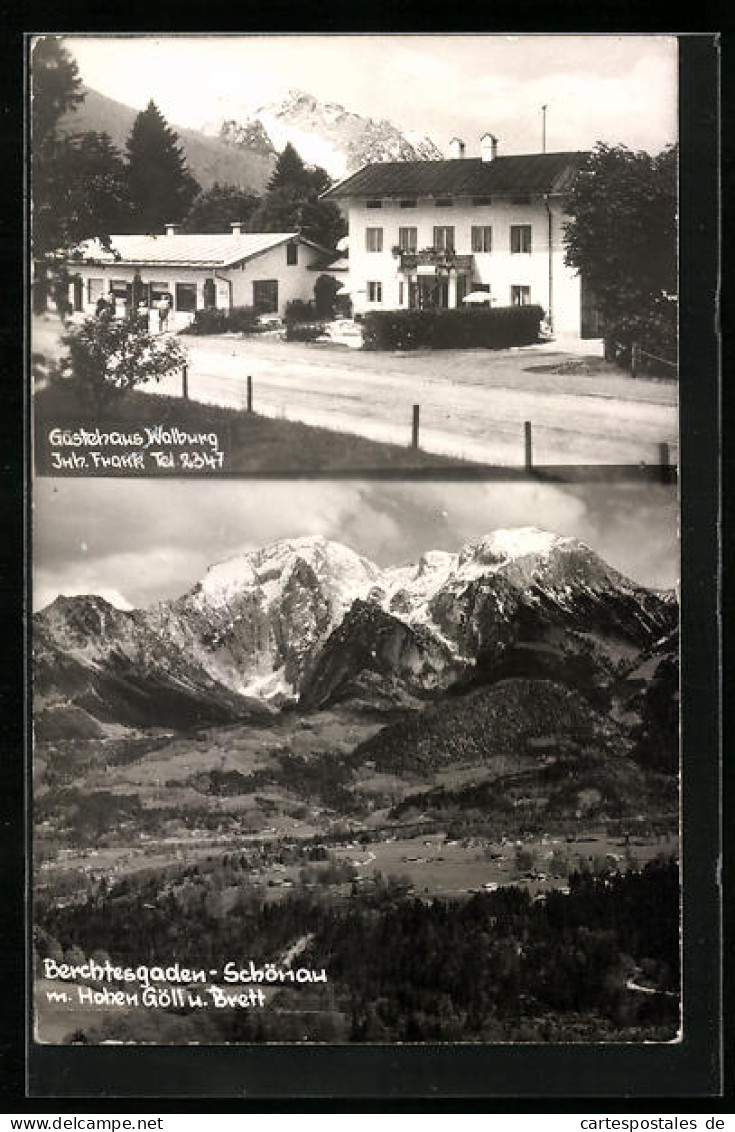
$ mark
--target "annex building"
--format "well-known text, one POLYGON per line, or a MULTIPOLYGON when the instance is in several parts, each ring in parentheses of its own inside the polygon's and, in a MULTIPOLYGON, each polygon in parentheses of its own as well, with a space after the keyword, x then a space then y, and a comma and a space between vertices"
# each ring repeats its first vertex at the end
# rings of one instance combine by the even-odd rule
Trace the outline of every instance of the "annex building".
POLYGON ((166 235, 111 235, 109 252, 96 240, 87 242, 67 265, 71 278, 69 300, 75 312, 92 313, 100 296, 112 297, 119 312, 124 313, 133 301, 151 307, 165 295, 170 295, 173 325, 182 326, 192 319, 195 310, 214 307, 226 310, 238 306, 255 307, 260 313, 284 316, 287 304, 294 299, 306 301, 314 299, 314 286, 320 266, 334 258, 335 253, 309 241, 296 232, 274 233, 244 233, 240 223, 234 223, 230 234, 182 234, 174 223, 166 226, 166 235))
POLYGON ((482 291, 492 305, 541 304, 555 335, 598 337, 602 331, 593 298, 580 275, 564 265, 564 198, 588 154, 581 152, 544 153, 520 156, 499 156, 496 137, 487 133, 480 141, 481 156, 466 158, 464 142, 452 139, 450 160, 373 163, 364 167, 323 193, 322 199, 337 201, 346 214, 349 227, 349 278, 347 284, 355 314, 384 309, 462 306, 468 296, 482 303, 482 291))

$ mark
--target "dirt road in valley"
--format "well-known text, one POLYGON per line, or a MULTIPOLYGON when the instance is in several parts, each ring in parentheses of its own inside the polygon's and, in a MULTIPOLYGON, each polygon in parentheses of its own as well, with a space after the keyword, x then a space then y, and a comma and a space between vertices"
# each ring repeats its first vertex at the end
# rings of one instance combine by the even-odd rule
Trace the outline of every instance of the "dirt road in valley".
MULTIPOLYGON (((275 337, 240 338, 223 336, 203 339, 183 338, 189 352, 189 395, 199 401, 239 408, 246 406, 246 376, 253 377, 254 410, 266 416, 286 418, 401 445, 410 443, 413 404, 420 405, 420 445, 426 451, 507 466, 523 465, 523 421, 532 421, 534 463, 630 464, 659 462, 661 442, 669 444, 673 461, 678 456, 676 386, 670 382, 634 379, 616 371, 549 373, 548 368, 575 358, 549 347, 501 351, 420 351, 408 354, 366 352, 319 344, 287 343, 275 337)), ((150 390, 181 394, 181 379, 176 375, 150 390)))

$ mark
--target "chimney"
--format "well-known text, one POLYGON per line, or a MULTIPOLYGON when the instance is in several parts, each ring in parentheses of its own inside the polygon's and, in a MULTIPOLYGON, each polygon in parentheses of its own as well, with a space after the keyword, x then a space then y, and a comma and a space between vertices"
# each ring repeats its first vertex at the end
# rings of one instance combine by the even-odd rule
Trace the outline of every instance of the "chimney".
POLYGON ((498 147, 498 140, 492 133, 485 133, 480 140, 482 162, 489 162, 496 159, 498 147))
POLYGON ((177 235, 180 227, 180 223, 167 222, 165 225, 166 232, 166 236, 172 236, 177 235))
POLYGON ((465 155, 465 143, 460 139, 455 137, 451 139, 449 144, 450 158, 453 159, 462 159, 465 155))
POLYGON ((238 220, 231 222, 231 228, 233 236, 242 236, 242 220, 238 220))

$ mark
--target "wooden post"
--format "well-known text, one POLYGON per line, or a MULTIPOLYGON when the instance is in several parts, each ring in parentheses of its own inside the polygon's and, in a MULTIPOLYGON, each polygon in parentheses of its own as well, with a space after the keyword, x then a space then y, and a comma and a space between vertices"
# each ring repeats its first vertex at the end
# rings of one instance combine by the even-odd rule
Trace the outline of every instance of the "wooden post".
POLYGON ((532 426, 530 421, 524 421, 524 428, 525 452, 525 467, 527 471, 531 471, 533 466, 532 451, 532 426))
POLYGON ((637 344, 633 342, 631 352, 631 376, 634 380, 637 376, 638 365, 639 359, 638 352, 639 348, 637 344))
POLYGON ((252 375, 247 375, 247 389, 246 398, 247 412, 252 414, 253 408, 253 396, 252 375))
POLYGON ((182 393, 183 399, 188 399, 188 365, 184 364, 182 367, 182 393))
POLYGON ((413 408, 412 431, 412 442, 411 447, 416 450, 419 448, 419 429, 420 407, 419 405, 414 405, 413 408))

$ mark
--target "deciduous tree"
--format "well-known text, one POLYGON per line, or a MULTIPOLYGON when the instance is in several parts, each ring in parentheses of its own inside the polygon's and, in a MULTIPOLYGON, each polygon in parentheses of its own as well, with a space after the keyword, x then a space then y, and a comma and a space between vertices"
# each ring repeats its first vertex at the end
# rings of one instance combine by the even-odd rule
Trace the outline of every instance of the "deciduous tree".
POLYGON ((220 184, 216 182, 210 189, 201 192, 193 202, 185 218, 183 226, 185 231, 196 233, 229 233, 233 222, 241 221, 246 225, 260 202, 260 197, 236 185, 220 184))
POLYGON ((604 318, 606 342, 609 348, 616 341, 626 343, 637 326, 641 334, 649 323, 649 333, 660 340, 659 349, 668 346, 672 356, 675 352, 677 269, 677 147, 669 147, 656 156, 598 142, 565 201, 565 210, 571 218, 565 229, 565 263, 577 269, 594 292, 604 318))

